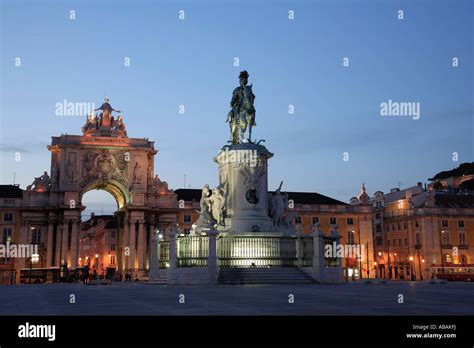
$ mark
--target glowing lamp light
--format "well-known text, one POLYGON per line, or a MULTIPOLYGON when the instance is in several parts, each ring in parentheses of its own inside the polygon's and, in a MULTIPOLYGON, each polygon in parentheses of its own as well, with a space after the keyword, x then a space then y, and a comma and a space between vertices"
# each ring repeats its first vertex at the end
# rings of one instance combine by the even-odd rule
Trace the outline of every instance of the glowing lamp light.
POLYGON ((397 253, 394 253, 394 256, 397 256, 397 253))
POLYGON ((383 254, 380 252, 378 252, 378 255, 381 256, 383 254))
POLYGON ((95 257, 98 258, 99 256, 100 255, 96 254, 95 257))
POLYGON ((374 262, 374 266, 377 266, 377 262, 374 262))
POLYGON ((422 259, 422 263, 425 263, 425 261, 426 260, 422 259))
POLYGON ((90 258, 87 256, 86 256, 85 260, 86 258, 86 260, 90 258))
POLYGON ((39 262, 39 254, 32 254, 31 257, 31 262, 34 264, 39 262))
POLYGON ((413 256, 410 256, 409 259, 411 261, 413 261, 413 256))
POLYGON ((109 259, 111 256, 111 254, 108 254, 109 259))
POLYGON ((77 260, 82 261, 82 258, 81 257, 77 260))

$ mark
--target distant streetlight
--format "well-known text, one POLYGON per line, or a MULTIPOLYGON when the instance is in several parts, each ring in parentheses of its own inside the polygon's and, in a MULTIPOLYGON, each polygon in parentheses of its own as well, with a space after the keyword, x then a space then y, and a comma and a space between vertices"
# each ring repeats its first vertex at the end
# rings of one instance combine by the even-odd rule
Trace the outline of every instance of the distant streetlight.
POLYGON ((411 280, 413 281, 415 280, 413 270, 413 256, 410 256, 409 258, 410 262, 411 276, 411 280))
POLYGON ((39 261, 39 254, 32 254, 30 260, 30 264, 29 277, 30 275, 29 284, 33 283, 32 282, 32 265, 38 263, 39 261))

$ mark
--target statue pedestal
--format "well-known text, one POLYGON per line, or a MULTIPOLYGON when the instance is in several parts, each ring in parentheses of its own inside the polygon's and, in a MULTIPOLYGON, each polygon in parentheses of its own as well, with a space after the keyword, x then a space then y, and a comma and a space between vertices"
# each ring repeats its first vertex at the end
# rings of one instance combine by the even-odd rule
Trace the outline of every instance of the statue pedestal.
POLYGON ((268 215, 268 190, 267 161, 274 155, 262 145, 251 143, 225 145, 213 160, 219 164, 219 184, 226 191, 225 199, 226 213, 225 222, 225 226, 218 226, 219 233, 230 234, 269 233, 274 233, 273 221, 268 215))

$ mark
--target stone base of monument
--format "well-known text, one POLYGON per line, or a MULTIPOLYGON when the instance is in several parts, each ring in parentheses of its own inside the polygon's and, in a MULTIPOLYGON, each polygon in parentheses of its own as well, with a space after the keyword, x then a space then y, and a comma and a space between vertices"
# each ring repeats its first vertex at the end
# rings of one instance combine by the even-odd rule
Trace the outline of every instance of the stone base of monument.
MULTIPOLYGON (((219 185, 223 190, 224 194, 225 220, 225 226, 218 226, 219 233, 232 234, 237 234, 258 233, 262 232, 269 233, 275 232, 272 219, 268 215, 268 188, 267 161, 274 155, 267 150, 265 146, 254 143, 243 143, 239 144, 225 145, 214 159, 219 166, 219 185)), ((276 235, 281 235, 277 231, 276 235)))

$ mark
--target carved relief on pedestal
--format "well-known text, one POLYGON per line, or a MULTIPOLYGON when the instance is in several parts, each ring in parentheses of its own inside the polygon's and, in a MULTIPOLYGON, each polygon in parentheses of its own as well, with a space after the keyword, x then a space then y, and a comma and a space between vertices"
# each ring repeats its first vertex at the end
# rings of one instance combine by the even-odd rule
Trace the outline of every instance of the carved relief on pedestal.
POLYGON ((245 178, 244 185, 247 190, 245 196, 248 203, 253 204, 257 204, 260 198, 259 195, 259 191, 261 178, 265 176, 265 170, 263 166, 259 165, 253 167, 245 165, 242 165, 240 172, 245 178))

